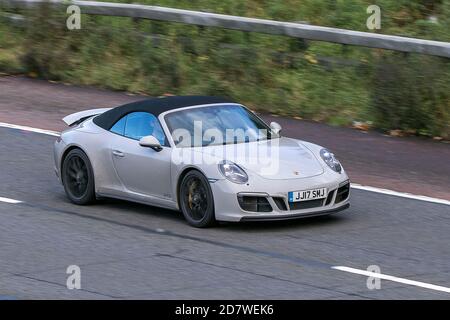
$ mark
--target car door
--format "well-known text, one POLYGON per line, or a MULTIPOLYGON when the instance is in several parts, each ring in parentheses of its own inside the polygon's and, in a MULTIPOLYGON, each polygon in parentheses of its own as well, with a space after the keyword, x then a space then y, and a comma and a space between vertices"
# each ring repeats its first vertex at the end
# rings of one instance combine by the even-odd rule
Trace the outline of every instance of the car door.
POLYGON ((170 175, 171 161, 171 149, 168 145, 164 132, 157 118, 152 114, 145 112, 134 112, 127 115, 115 124, 110 131, 117 134, 111 139, 110 150, 116 172, 123 185, 127 190, 144 195, 168 199, 172 199, 171 190, 171 179, 170 175), (143 147, 139 145, 139 139, 147 135, 152 135, 156 137, 164 148, 158 152, 151 148, 143 147))

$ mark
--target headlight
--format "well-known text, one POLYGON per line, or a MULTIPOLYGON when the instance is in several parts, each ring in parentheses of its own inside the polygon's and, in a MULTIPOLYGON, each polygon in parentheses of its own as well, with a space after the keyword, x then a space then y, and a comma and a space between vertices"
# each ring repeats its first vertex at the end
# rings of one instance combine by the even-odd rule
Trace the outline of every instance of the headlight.
POLYGON ((240 184, 244 184, 248 181, 248 177, 245 171, 233 162, 226 160, 224 160, 218 164, 219 169, 223 176, 232 182, 240 184))
POLYGON ((342 167, 340 163, 335 157, 333 153, 326 149, 321 149, 320 154, 320 155, 323 160, 332 170, 336 172, 341 173, 342 169, 342 167))

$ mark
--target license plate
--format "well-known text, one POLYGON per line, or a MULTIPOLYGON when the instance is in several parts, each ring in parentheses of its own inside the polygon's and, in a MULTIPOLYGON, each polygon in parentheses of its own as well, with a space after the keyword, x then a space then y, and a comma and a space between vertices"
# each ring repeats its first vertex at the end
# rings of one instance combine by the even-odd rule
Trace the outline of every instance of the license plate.
POLYGON ((309 190, 297 191, 289 192, 288 195, 289 202, 295 202, 311 200, 323 198, 325 198, 327 193, 327 188, 320 188, 318 189, 313 189, 309 190))

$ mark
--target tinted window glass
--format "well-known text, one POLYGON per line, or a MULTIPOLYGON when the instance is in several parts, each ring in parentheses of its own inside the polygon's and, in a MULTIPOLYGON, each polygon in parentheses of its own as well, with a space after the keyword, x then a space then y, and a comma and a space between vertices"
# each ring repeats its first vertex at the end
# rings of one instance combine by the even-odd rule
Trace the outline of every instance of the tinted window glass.
POLYGON ((177 146, 202 146, 222 144, 227 144, 258 141, 272 138, 272 134, 270 128, 252 113, 242 106, 236 105, 221 105, 217 106, 195 108, 172 112, 165 116, 165 120, 174 141, 177 146), (214 137, 208 136, 207 131, 214 134, 214 137), (197 138, 195 136, 196 133, 201 135, 197 138))
POLYGON ((136 112, 128 114, 126 117, 125 134, 126 138, 127 137, 138 140, 145 136, 152 135, 159 141, 161 145, 165 145, 165 136, 162 128, 157 118, 153 115, 149 113, 143 112, 136 112))
POLYGON ((127 116, 125 116, 122 118, 114 124, 114 126, 109 130, 112 132, 117 134, 124 135, 126 120, 127 116))

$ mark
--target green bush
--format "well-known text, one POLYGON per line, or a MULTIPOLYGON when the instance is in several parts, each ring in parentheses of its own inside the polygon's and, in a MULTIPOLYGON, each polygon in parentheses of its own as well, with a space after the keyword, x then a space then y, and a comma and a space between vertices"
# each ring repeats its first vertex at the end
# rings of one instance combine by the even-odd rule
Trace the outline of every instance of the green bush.
MULTIPOLYGON (((384 130, 399 129, 426 135, 439 135, 449 138, 449 108, 450 76, 448 60, 413 54, 406 56, 387 51, 296 39, 280 36, 258 34, 156 21, 138 20, 127 18, 82 15, 81 30, 67 30, 65 23, 67 16, 64 10, 56 12, 44 6, 38 11, 19 10, 15 12, 25 14, 27 23, 20 29, 0 19, 0 72, 21 72, 46 79, 89 85, 152 95, 173 94, 204 94, 228 96, 258 110, 327 122, 334 125, 349 125, 354 121, 373 121, 376 127, 384 130)), ((366 0, 331 0, 327 1, 303 0, 228 1, 218 0, 140 0, 141 3, 289 21, 308 21, 313 24, 366 31, 366 7, 374 1, 366 0)), ((449 41, 450 0, 434 1, 379 0, 374 2, 382 7, 382 33, 410 35, 430 39, 449 41), (429 14, 438 17, 438 23, 428 21, 429 14)))
POLYGON ((421 135, 440 135, 450 138, 450 93, 449 89, 450 69, 450 64, 449 60, 416 55, 407 56, 400 54, 391 54, 383 57, 378 61, 373 80, 373 88, 371 98, 376 127, 384 129, 398 129, 417 133, 421 135))

